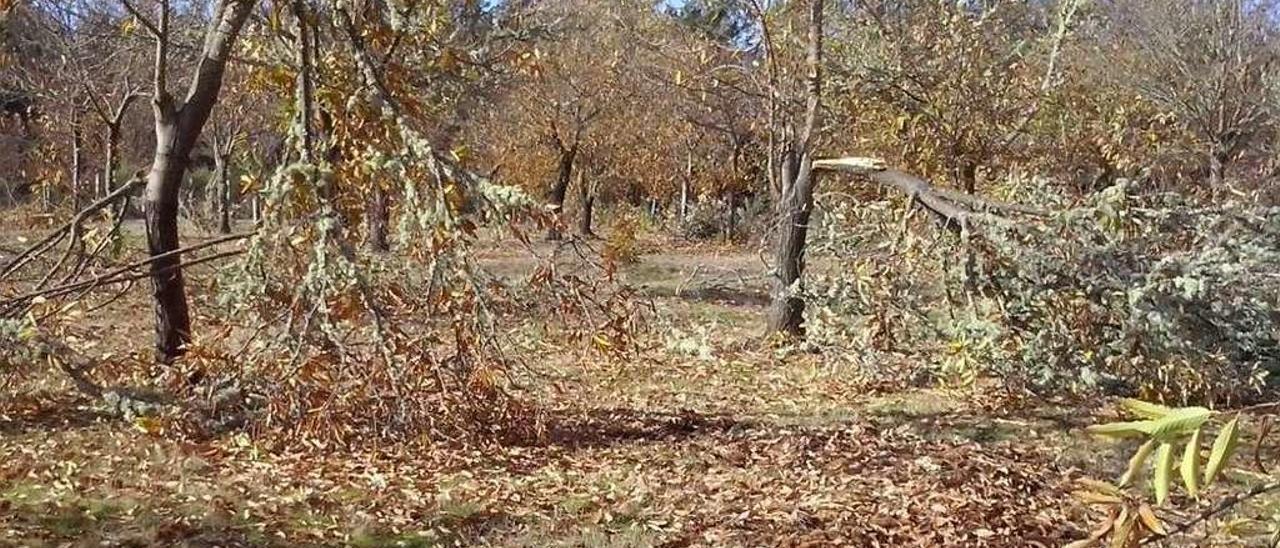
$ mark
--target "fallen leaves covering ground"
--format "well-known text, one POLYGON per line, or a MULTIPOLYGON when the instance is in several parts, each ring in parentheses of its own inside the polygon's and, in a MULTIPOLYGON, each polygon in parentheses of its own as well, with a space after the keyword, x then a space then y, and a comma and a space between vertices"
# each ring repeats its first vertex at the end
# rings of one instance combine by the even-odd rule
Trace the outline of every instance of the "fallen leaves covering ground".
POLYGON ((1056 546, 1064 540, 1060 470, 1043 453, 1009 444, 933 441, 900 429, 884 430, 862 421, 820 427, 786 426, 701 415, 602 410, 556 413, 543 443, 467 450, 399 446, 349 452, 273 452, 236 438, 190 446, 151 436, 77 411, 56 419, 51 415, 71 402, 35 397, 23 411, 7 404, 0 430, 4 432, 0 531, 13 544, 148 545, 395 545, 395 541, 443 544, 653 546, 1056 546))
MULTIPOLYGON (((888 364, 837 356, 776 354, 756 344, 760 303, 730 292, 708 295, 686 290, 701 265, 709 263, 723 270, 756 268, 746 256, 724 258, 693 255, 637 264, 638 283, 656 286, 660 309, 707 350, 691 353, 657 345, 631 362, 618 363, 532 337, 521 342, 530 373, 520 380, 543 409, 543 437, 522 442, 459 447, 416 441, 358 447, 355 451, 317 446, 278 447, 237 434, 198 443, 178 441, 101 415, 51 371, 25 371, 0 388, 0 546, 815 546, 1056 546, 1081 534, 1066 491, 1082 460, 1063 457, 1068 425, 1011 414, 1001 401, 908 387, 888 364)), ((86 326, 107 349, 126 353, 147 332, 144 295, 114 303, 86 326)))

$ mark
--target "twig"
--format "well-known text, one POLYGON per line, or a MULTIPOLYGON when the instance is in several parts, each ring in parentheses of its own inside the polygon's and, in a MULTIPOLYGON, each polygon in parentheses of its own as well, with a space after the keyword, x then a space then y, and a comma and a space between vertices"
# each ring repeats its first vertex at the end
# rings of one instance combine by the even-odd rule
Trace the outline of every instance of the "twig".
POLYGON ((1161 537, 1150 537, 1142 541, 1142 545, 1151 544, 1186 532, 1193 527, 1210 519, 1250 499, 1280 488, 1280 480, 1257 485, 1247 491, 1235 494, 1220 501, 1212 507, 1191 520, 1181 524, 1169 531, 1168 535, 1161 537))
POLYGON ((1280 413, 1280 402, 1265 402, 1240 408, 1230 413, 1241 414, 1271 414, 1280 413))

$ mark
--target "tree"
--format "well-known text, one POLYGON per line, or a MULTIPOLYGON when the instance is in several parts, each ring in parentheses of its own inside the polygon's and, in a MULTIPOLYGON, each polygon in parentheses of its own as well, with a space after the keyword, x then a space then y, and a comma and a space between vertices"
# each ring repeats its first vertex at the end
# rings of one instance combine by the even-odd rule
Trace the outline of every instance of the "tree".
POLYGON ((1109 4, 1109 34, 1103 38, 1112 69, 1110 75, 1114 84, 1137 92, 1141 97, 1175 116, 1202 148, 1208 185, 1215 192, 1221 189, 1232 160, 1264 131, 1271 114, 1266 103, 1270 76, 1278 61, 1273 28, 1274 20, 1267 3, 1254 3, 1243 0, 1179 0, 1166 2, 1125 2, 1109 4))
MULTIPOLYGON (((824 0, 810 0, 808 4, 808 31, 805 46, 804 109, 802 114, 788 116, 783 110, 783 98, 779 95, 777 69, 777 44, 767 37, 766 52, 773 87, 770 104, 770 178, 776 182, 780 198, 776 205, 777 227, 774 256, 775 268, 768 319, 768 332, 791 337, 803 336, 804 299, 799 293, 805 266, 805 248, 817 179, 812 168, 815 138, 822 97, 822 69, 824 0)), ((763 9, 757 6, 763 24, 763 9)))
POLYGON ((182 355, 191 338, 191 323, 182 270, 178 228, 179 197, 189 165, 191 154, 218 99, 226 66, 239 34, 256 0, 219 0, 207 25, 205 41, 185 96, 178 100, 169 91, 172 8, 167 0, 159 0, 157 20, 147 17, 128 0, 121 0, 125 7, 151 34, 156 44, 152 99, 156 140, 154 158, 144 192, 144 211, 149 252, 154 259, 150 266, 155 322, 155 348, 159 361, 168 362, 182 355))
MULTIPOLYGON (((540 188, 549 209, 557 215, 561 214, 576 173, 583 169, 582 160, 589 155, 598 159, 603 157, 586 150, 594 142, 609 138, 612 128, 605 121, 635 92, 620 85, 626 62, 624 35, 616 21, 638 5, 628 2, 607 5, 577 0, 563 0, 545 5, 536 14, 536 25, 545 30, 540 41, 525 54, 521 69, 504 87, 505 93, 495 101, 491 119, 482 123, 484 136, 476 140, 483 144, 490 162, 496 165, 515 158, 523 164, 521 169, 508 173, 509 177, 526 177, 520 183, 527 187, 540 188)), ((548 228, 547 239, 556 240, 563 238, 559 226, 548 228)))

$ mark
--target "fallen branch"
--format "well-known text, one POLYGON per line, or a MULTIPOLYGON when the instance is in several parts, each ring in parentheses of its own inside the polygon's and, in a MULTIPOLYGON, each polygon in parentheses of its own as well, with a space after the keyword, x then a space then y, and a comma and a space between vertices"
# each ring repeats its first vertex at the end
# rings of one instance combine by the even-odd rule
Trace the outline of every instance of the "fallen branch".
POLYGON ((61 241, 64 236, 77 230, 86 218, 123 197, 142 184, 142 180, 136 178, 129 181, 108 195, 88 206, 79 212, 69 221, 52 232, 40 241, 32 245, 5 264, 0 270, 0 280, 2 280, 29 262, 36 256, 41 254, 61 241))
MULTIPOLYGON (((90 279, 49 288, 36 290, 0 301, 0 317, 9 317, 15 308, 38 297, 52 298, 79 291, 88 290, 105 285, 134 281, 151 276, 152 272, 132 272, 158 260, 211 247, 219 244, 250 238, 254 233, 244 233, 226 236, 149 257, 114 269, 106 273, 90 279)), ((205 257, 172 265, 159 272, 164 272, 238 255, 244 251, 237 249, 218 253, 205 257)))
POLYGON ((891 187, 907 195, 913 202, 933 214, 945 227, 957 231, 966 231, 969 227, 971 218, 986 212, 1014 213, 1044 217, 1050 213, 1034 208, 995 201, 950 189, 937 187, 918 177, 898 170, 888 169, 882 160, 860 157, 847 157, 836 159, 815 160, 812 167, 816 170, 839 171, 862 176, 882 185, 891 187))

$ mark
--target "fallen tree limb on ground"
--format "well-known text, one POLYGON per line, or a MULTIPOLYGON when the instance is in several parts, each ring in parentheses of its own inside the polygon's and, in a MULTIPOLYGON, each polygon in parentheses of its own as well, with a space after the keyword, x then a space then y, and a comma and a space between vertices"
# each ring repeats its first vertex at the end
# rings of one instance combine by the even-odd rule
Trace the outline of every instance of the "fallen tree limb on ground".
MULTIPOLYGON (((0 280, 4 279, 38 256, 56 245, 70 233, 74 238, 83 222, 91 215, 117 201, 125 198, 135 189, 144 183, 141 179, 136 178, 129 181, 108 195, 86 207, 75 215, 72 219, 55 230, 38 242, 30 246, 0 268, 0 280)), ((65 258, 60 263, 65 261, 65 258)))

